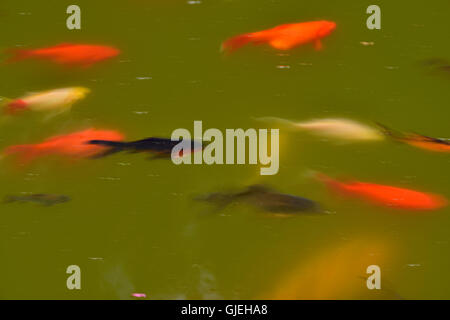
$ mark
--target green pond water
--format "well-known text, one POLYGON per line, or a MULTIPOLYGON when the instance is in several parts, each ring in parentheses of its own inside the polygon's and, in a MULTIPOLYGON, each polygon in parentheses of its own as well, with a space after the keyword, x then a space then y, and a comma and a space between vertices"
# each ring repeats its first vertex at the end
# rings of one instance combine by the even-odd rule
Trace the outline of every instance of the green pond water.
MULTIPOLYGON (((48 207, 33 203, 0 203, 0 299, 131 299, 132 292, 146 293, 148 299, 250 299, 268 296, 287 283, 300 286, 301 296, 315 298, 315 285, 325 292, 333 287, 333 297, 371 299, 380 297, 414 299, 450 299, 450 208, 420 213, 398 211, 336 196, 307 174, 313 169, 334 176, 405 187, 450 196, 449 154, 429 152, 390 141, 344 144, 280 130, 280 171, 274 176, 260 176, 257 165, 175 165, 169 160, 149 161, 147 155, 120 153, 106 158, 69 163, 43 158, 30 166, 17 168, 9 158, 0 162, 0 197, 24 192, 66 194, 72 201, 48 207), (321 216, 300 215, 290 218, 272 217, 246 205, 233 205, 217 214, 205 215, 212 207, 192 200, 196 195, 244 186, 255 183, 268 184, 277 190, 315 200, 333 214, 321 216), (380 265, 383 295, 377 294, 365 288, 366 266, 380 265), (81 269, 81 290, 66 289, 66 267, 77 264, 81 269), (303 270, 320 273, 319 280, 307 282, 303 270), (325 254, 343 247, 345 261, 325 254), (363 249, 344 249, 353 243, 363 249)), ((67 69, 36 60, 1 65, 0 96, 17 97, 29 92, 71 86, 86 86, 93 91, 68 113, 44 122, 40 117, 26 116, 1 121, 0 147, 39 142, 51 136, 91 127, 119 130, 132 140, 153 136, 169 137, 175 128, 193 129, 193 120, 202 120, 204 128, 263 128, 254 117, 272 116, 301 121, 313 118, 342 117, 368 122, 378 121, 396 128, 441 138, 450 138, 449 123, 450 74, 429 72, 419 61, 432 58, 450 58, 450 44, 447 40, 449 0, 397 1, 202 0, 198 2, 173 0, 75 1, 81 8, 82 30, 66 29, 66 9, 73 1, 2 0, 0 4, 0 48, 38 48, 65 42, 106 44, 121 48, 122 55, 86 69, 67 69), (310 44, 281 53, 267 46, 247 46, 226 57, 220 53, 220 43, 228 37, 292 22, 312 21, 318 19, 333 20, 339 27, 323 41, 324 49, 316 52, 310 44), (373 3, 381 6, 381 30, 368 30, 366 8, 373 3), (374 42, 366 47, 359 42, 374 42)))

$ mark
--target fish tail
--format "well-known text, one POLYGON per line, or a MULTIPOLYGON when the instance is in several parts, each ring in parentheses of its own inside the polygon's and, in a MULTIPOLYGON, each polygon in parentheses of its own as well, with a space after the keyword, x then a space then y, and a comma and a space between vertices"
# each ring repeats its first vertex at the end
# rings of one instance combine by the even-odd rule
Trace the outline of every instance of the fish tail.
POLYGON ((11 99, 6 97, 0 96, 0 108, 4 108, 4 112, 7 112, 7 108, 9 104, 14 100, 11 99))
POLYGON ((246 34, 245 34, 233 37, 223 42, 221 46, 221 52, 225 52, 230 53, 254 40, 253 39, 252 33, 248 33, 246 34))
POLYGON ((405 135, 401 132, 390 128, 385 125, 378 122, 375 122, 375 123, 379 128, 382 134, 395 140, 401 140, 405 139, 405 135))
POLYGON ((1 202, 6 203, 11 203, 17 201, 17 197, 15 196, 10 195, 6 195, 3 199, 3 201, 1 202))
POLYGON ((7 48, 6 53, 13 55, 12 56, 4 62, 9 63, 10 63, 19 61, 27 59, 31 57, 33 51, 31 50, 23 49, 19 49, 11 48, 13 49, 8 49, 7 48))
POLYGON ((29 145, 19 145, 11 146, 5 149, 4 154, 5 155, 18 155, 22 163, 28 163, 38 156, 39 152, 35 145, 27 144, 29 145))
POLYGON ((315 172, 314 175, 315 178, 319 181, 332 188, 337 189, 342 189, 342 183, 320 172, 315 172))

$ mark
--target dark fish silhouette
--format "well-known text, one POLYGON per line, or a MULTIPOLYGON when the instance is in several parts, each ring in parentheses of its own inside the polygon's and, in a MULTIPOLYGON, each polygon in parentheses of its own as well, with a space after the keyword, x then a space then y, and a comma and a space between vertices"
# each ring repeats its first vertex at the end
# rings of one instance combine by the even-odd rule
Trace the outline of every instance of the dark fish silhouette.
MULTIPOLYGON (((102 157, 123 151, 128 151, 134 153, 145 152, 154 154, 156 156, 153 158, 170 158, 173 147, 180 143, 180 141, 172 141, 171 139, 163 138, 152 137, 136 141, 126 142, 103 140, 92 140, 88 141, 89 144, 98 145, 110 148, 104 152, 104 153, 94 157, 96 158, 102 157)), ((201 143, 197 141, 190 141, 191 145, 191 152, 199 151, 202 147, 201 143)), ((182 151, 181 150, 179 156, 183 156, 182 151)))
POLYGON ((280 193, 272 190, 264 186, 258 185, 249 186, 245 191, 234 193, 213 193, 198 197, 195 199, 197 200, 210 202, 218 205, 218 209, 222 209, 234 202, 241 202, 249 204, 269 213, 280 214, 287 214, 304 213, 308 212, 317 214, 321 212, 319 205, 314 201, 294 195, 280 193))
POLYGON ((38 203, 47 206, 51 206, 53 205, 67 202, 71 200, 68 196, 64 195, 48 194, 32 194, 28 195, 9 195, 4 198, 4 203, 21 202, 23 203, 28 202, 38 203))

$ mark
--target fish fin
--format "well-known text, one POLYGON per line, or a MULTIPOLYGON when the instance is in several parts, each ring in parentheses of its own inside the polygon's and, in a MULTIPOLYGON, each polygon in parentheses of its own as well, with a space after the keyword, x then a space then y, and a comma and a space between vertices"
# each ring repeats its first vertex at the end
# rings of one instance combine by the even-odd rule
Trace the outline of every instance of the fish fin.
POLYGON ((320 39, 316 39, 314 42, 314 46, 315 50, 319 51, 322 50, 323 46, 321 41, 320 39))
POLYGON ((10 58, 5 61, 5 63, 11 63, 27 59, 31 57, 32 57, 32 50, 24 49, 11 48, 6 50, 6 53, 12 55, 10 58))
POLYGON ((246 33, 248 34, 239 35, 231 38, 223 42, 221 46, 221 52, 230 53, 254 40, 252 36, 252 33, 246 33))

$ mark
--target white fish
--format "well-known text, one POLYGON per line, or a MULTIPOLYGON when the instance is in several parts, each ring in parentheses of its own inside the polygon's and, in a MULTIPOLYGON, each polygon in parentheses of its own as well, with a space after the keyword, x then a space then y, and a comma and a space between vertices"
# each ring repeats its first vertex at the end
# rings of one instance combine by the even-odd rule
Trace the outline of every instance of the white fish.
POLYGON ((272 126, 275 126, 281 129, 293 131, 306 131, 323 137, 349 141, 350 140, 356 141, 357 140, 382 140, 385 136, 377 129, 357 122, 353 120, 340 118, 330 118, 318 119, 302 122, 297 122, 281 118, 273 117, 262 117, 254 119, 256 120, 268 123, 272 126))
POLYGON ((323 137, 334 138, 342 140, 380 140, 384 139, 384 135, 379 130, 352 120, 346 119, 337 119, 330 118, 326 119, 319 119, 296 123, 295 127, 323 137))

